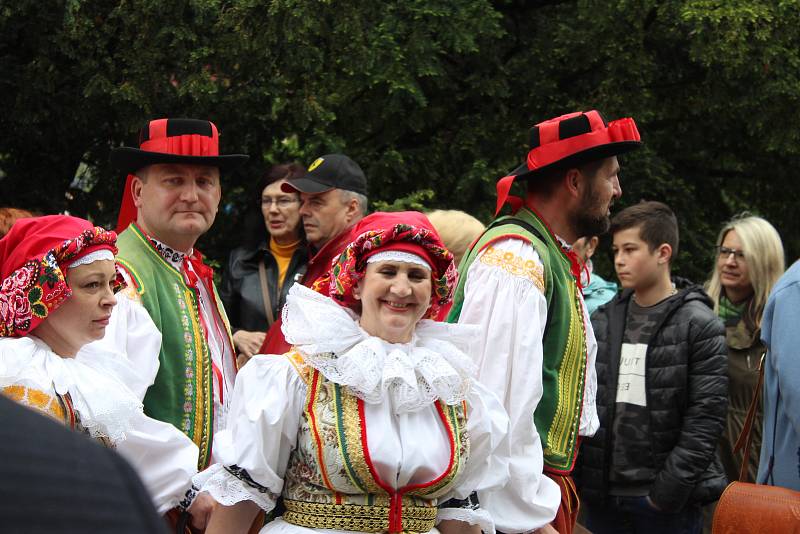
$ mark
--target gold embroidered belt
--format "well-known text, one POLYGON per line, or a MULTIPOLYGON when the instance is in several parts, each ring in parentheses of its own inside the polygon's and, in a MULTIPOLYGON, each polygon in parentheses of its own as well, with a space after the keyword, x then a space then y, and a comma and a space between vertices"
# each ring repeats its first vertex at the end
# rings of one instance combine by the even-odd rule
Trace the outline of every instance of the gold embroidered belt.
MULTIPOLYGON (((285 521, 302 527, 341 530, 348 530, 360 532, 388 532, 390 523, 390 507, 352 504, 338 504, 316 503, 285 499, 284 502, 286 510, 282 517, 285 521)), ((437 507, 403 506, 401 520, 403 533, 412 534, 427 533, 435 527, 437 507)))

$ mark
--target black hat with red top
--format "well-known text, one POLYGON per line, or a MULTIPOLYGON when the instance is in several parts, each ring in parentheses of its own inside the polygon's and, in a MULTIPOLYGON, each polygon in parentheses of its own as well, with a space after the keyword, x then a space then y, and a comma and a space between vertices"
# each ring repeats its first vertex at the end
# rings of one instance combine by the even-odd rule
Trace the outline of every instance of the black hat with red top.
POLYGON ((165 119, 150 120, 139 132, 139 148, 127 147, 119 147, 112 150, 110 160, 113 165, 128 175, 118 221, 117 232, 124 230, 131 221, 135 220, 137 211, 134 205, 131 190, 131 182, 135 173, 141 168, 154 164, 190 164, 217 167, 222 172, 233 170, 247 160, 250 156, 242 154, 219 155, 219 133, 215 124, 210 121, 193 119, 165 119))
POLYGON ((577 112, 564 115, 536 124, 530 130, 530 148, 525 162, 497 183, 498 199, 498 212, 508 197, 508 193, 515 178, 534 180, 551 171, 580 166, 587 163, 622 154, 637 148, 643 144, 634 119, 629 117, 607 122, 596 109, 585 112, 577 112))

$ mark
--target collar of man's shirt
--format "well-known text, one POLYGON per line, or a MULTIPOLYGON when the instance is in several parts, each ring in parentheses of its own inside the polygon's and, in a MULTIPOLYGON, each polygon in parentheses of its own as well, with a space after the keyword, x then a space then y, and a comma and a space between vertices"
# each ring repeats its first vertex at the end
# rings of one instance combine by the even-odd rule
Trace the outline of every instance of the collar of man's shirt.
MULTIPOLYGON (((179 271, 181 271, 184 260, 187 256, 187 254, 176 250, 150 236, 147 236, 149 241, 162 257, 162 258, 179 271)), ((189 250, 189 255, 192 253, 189 250)))

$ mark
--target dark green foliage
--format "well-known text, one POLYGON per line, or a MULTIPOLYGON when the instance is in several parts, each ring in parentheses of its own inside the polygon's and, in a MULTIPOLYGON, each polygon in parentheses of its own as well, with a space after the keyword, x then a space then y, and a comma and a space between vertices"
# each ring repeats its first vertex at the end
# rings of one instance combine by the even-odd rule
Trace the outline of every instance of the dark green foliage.
MULTIPOLYGON (((212 258, 222 262, 234 242, 249 185, 269 163, 292 160, 308 163, 323 152, 344 151, 361 164, 370 180, 370 199, 381 209, 459 208, 488 221, 494 209, 494 181, 525 158, 528 128, 535 122, 577 109, 600 108, 608 118, 634 116, 647 146, 623 159, 623 206, 642 199, 663 200, 673 207, 681 224, 681 253, 676 266, 678 273, 701 282, 711 267, 711 243, 723 221, 744 209, 763 216, 779 227, 790 261, 800 255, 800 226, 792 213, 800 198, 793 174, 800 159, 800 6, 795 1, 757 0, 630 1, 408 0, 401 2, 256 0, 56 0, 45 2, 3 0, 0 6, 0 96, 5 110, 0 116, 0 203, 50 212, 65 210, 113 226, 124 179, 107 164, 110 147, 135 144, 138 129, 147 119, 164 116, 210 118, 221 128, 223 151, 250 153, 252 162, 242 171, 225 179, 225 195, 216 224, 200 245, 212 258)), ((600 272, 611 274, 610 262, 599 257, 600 272)))

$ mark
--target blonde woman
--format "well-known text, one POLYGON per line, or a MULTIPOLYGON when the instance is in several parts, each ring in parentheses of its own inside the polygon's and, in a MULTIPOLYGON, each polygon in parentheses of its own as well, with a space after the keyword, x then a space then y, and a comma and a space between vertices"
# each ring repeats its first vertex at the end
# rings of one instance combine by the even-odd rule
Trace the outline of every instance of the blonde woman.
MULTIPOLYGON (((779 234, 771 224, 762 218, 753 216, 738 216, 725 225, 717 238, 715 252, 716 264, 706 288, 715 304, 715 310, 726 326, 726 336, 729 354, 729 406, 727 423, 720 442, 720 455, 729 480, 738 480, 743 458, 742 452, 734 454, 733 447, 742 429, 758 378, 760 360, 765 351, 760 336, 762 314, 770 291, 785 269, 783 247, 779 234)), ((748 478, 755 482, 761 443, 762 409, 760 405, 753 426, 753 444, 749 455, 748 478)))

